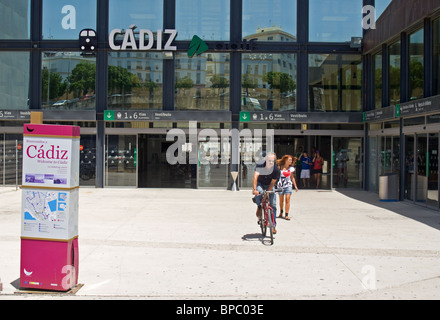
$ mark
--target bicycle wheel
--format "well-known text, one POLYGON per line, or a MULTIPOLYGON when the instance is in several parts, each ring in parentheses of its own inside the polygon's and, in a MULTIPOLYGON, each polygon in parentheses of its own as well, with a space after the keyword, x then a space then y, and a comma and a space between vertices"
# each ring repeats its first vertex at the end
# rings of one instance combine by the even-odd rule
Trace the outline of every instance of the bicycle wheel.
POLYGON ((264 238, 266 236, 267 228, 267 211, 265 210, 263 210, 261 219, 260 224, 261 231, 264 238))
POLYGON ((272 208, 268 208, 267 213, 268 211, 268 225, 270 232, 270 242, 272 246, 274 242, 273 234, 274 222, 274 220, 273 209, 272 208))

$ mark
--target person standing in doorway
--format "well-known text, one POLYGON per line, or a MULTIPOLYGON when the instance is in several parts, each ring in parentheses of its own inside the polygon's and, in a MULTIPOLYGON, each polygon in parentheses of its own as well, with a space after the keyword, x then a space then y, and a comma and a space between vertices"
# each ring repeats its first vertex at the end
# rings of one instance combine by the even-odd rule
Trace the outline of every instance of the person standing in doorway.
POLYGON ((314 177, 316 184, 316 185, 317 190, 320 186, 322 171, 324 160, 321 155, 319 150, 316 150, 315 153, 313 160, 314 177))
POLYGON ((290 220, 289 214, 290 208, 290 202, 293 186, 295 187, 296 192, 298 192, 298 188, 296 182, 294 173, 295 169, 293 166, 297 159, 290 155, 285 155, 278 161, 278 165, 281 172, 277 187, 284 189, 279 193, 280 205, 280 213, 279 217, 282 218, 283 216, 283 210, 285 207, 285 219, 290 220))
POLYGON ((301 155, 300 159, 302 164, 301 177, 301 178, 303 185, 304 188, 310 188, 310 168, 312 164, 311 160, 308 156, 307 152, 305 152, 301 155))
POLYGON ((348 178, 347 173, 347 163, 349 160, 349 158, 346 150, 341 147, 340 146, 339 151, 336 155, 337 173, 336 182, 336 186, 340 186, 339 185, 341 181, 341 175, 345 188, 347 185, 348 178))

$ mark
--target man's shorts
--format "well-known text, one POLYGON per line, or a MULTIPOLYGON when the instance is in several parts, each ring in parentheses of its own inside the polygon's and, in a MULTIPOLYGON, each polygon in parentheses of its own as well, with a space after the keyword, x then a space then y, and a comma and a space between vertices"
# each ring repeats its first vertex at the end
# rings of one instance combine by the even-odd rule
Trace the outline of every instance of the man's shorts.
POLYGON ((309 179, 310 177, 310 169, 303 169, 301 170, 301 174, 300 178, 303 179, 309 179))

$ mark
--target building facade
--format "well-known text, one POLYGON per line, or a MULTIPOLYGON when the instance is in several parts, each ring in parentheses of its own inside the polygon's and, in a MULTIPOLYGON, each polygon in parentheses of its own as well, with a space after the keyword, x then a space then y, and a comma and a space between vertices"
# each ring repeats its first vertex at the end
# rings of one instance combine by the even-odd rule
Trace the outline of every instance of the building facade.
POLYGON ((439 93, 439 45, 440 1, 407 1, 392 1, 375 24, 377 29, 367 32, 363 40, 364 44, 363 49, 367 82, 366 87, 367 108, 366 117, 367 128, 366 147, 366 189, 379 192, 381 176, 394 176, 398 178, 396 187, 399 199, 438 209, 439 184, 438 173, 439 160, 438 156, 439 148, 439 93))
MULTIPOLYGON (((381 0, 123 0, 65 0, 0 0, 0 185, 21 184, 21 132, 32 111, 43 111, 46 124, 73 124, 81 126, 81 159, 80 176, 81 186, 151 188, 230 188, 232 184, 231 172, 238 172, 238 188, 250 188, 256 158, 262 150, 275 151, 278 156, 319 149, 325 160, 321 189, 342 187, 336 157, 340 149, 348 155, 346 187, 379 191, 379 179, 382 174, 399 173, 399 198, 414 201, 418 186, 428 180, 426 194, 438 193, 438 179, 425 174, 433 171, 438 144, 436 115, 438 36, 437 5, 435 0, 417 9, 406 26, 397 21, 393 8, 399 7, 398 14, 404 14, 399 1, 381 0), (423 174, 403 174, 405 153, 421 149, 430 166, 423 174), (94 29, 97 36, 97 46, 93 55, 84 54, 79 47, 79 32, 84 29, 94 29), (376 30, 362 24, 366 6, 376 8, 376 30), (206 51, 188 54, 196 36, 206 44, 206 51), (408 111, 413 101, 424 102, 426 112, 408 111), (355 40, 363 37, 363 47, 356 46, 355 40), (420 137, 418 129, 428 128, 420 137), (401 114, 396 117, 396 104, 401 114)), ((408 1, 406 5, 413 7, 417 1, 408 1)), ((196 49, 203 48, 200 41, 196 49)))

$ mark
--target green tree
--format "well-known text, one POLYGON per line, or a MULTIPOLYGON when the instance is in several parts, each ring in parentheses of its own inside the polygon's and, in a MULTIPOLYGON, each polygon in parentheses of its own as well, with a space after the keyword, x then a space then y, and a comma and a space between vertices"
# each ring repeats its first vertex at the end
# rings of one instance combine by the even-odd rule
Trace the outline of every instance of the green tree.
POLYGON ((246 89, 246 95, 249 96, 249 89, 257 88, 258 86, 258 81, 254 78, 249 75, 250 74, 246 74, 243 76, 242 83, 242 87, 246 89))
POLYGON ((123 94, 121 93, 131 92, 133 87, 141 87, 142 85, 140 79, 134 74, 133 74, 123 67, 109 66, 108 69, 108 88, 109 92, 113 94, 118 93, 123 94))
POLYGON ((193 81, 189 76, 186 76, 182 78, 177 80, 175 86, 178 89, 182 88, 183 89, 189 89, 193 87, 194 86, 194 82, 193 81))
POLYGON ((61 75, 57 73, 53 72, 49 72, 47 68, 42 69, 42 101, 54 100, 58 100, 58 97, 62 97, 65 92, 67 85, 67 83, 63 80, 61 75), (49 89, 48 88, 48 84, 50 80, 49 89), (48 92, 49 90, 49 98, 48 96, 48 92))
POLYGON ((78 97, 86 94, 89 92, 95 92, 95 84, 96 64, 84 61, 75 66, 71 74, 67 79, 69 83, 70 92, 74 92, 74 96, 78 97))
POLYGON ((276 89, 280 90, 281 93, 292 91, 296 89, 296 84, 292 77, 288 74, 286 73, 270 71, 263 75, 263 81, 267 82, 270 85, 272 89, 276 89))
POLYGON ((224 77, 218 76, 216 75, 210 78, 210 82, 212 83, 211 87, 213 88, 224 89, 228 87, 229 87, 229 81, 224 77))

